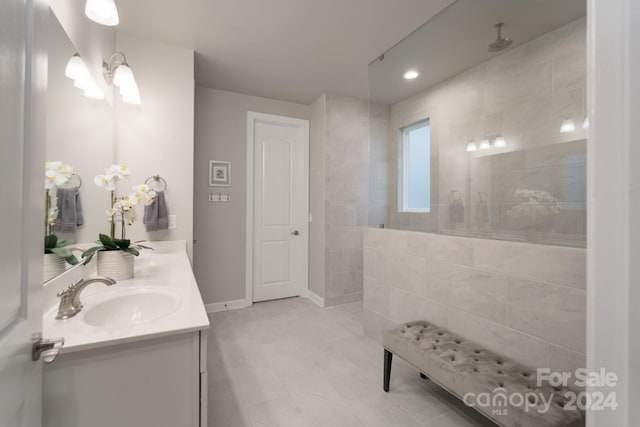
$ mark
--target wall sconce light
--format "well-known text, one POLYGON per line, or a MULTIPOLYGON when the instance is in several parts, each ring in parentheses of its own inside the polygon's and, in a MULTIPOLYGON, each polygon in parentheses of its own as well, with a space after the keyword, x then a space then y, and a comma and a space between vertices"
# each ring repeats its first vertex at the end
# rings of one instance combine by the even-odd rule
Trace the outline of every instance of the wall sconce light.
POLYGON ((119 24, 119 18, 117 9, 114 0, 86 0, 85 7, 85 15, 93 21, 106 26, 115 26, 119 24))
POLYGON ((467 146, 466 151, 469 152, 473 152, 477 151, 477 147, 474 141, 471 141, 467 146))
POLYGON ((103 69, 104 77, 108 84, 113 84, 119 88, 119 92, 122 97, 124 103, 137 105, 141 103, 139 90, 132 71, 127 62, 124 54, 118 51, 111 55, 109 62, 103 62, 103 69))
POLYGON ((569 118, 564 120, 563 121, 560 128, 560 132, 563 133, 570 133, 575 131, 575 124, 573 120, 569 118))
POLYGON ((81 57, 76 53, 70 58, 65 67, 65 76, 75 81, 74 82, 74 87, 78 88, 84 91, 84 96, 91 99, 104 99, 104 96, 91 76, 89 71, 81 57))
POLYGON ((66 65, 65 70, 65 76, 73 80, 84 79, 90 78, 90 73, 84 62, 77 52, 69 60, 66 65))

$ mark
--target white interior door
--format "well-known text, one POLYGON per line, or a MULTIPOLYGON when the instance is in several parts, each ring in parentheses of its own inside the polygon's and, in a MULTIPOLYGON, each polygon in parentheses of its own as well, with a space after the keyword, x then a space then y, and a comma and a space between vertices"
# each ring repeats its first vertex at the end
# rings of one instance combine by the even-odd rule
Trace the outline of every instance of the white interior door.
POLYGON ((40 0, 1 0, 0 5, 0 37, 2 48, 0 55, 0 128, 2 132, 2 148, 0 158, 0 194, 2 198, 2 213, 0 223, 0 234, 3 242, 0 246, 0 427, 36 427, 41 425, 42 377, 42 364, 31 360, 32 336, 41 329, 41 310, 39 297, 42 293, 42 265, 44 220, 43 157, 44 143, 43 139, 44 119, 41 115, 46 79, 46 51, 40 51, 42 32, 46 31, 48 5, 40 0))
POLYGON ((249 137, 252 142, 253 154, 253 302, 296 296, 306 296, 308 277, 308 226, 309 122, 304 120, 254 113, 249 113, 249 137))

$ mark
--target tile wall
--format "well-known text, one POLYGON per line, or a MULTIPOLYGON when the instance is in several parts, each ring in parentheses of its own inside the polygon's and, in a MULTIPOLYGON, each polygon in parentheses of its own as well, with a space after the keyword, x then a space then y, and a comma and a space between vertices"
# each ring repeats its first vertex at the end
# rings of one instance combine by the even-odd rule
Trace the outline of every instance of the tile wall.
POLYGON ((368 136, 369 122, 367 101, 326 94, 325 165, 325 280, 326 286, 324 294, 325 305, 330 306, 354 301, 362 299, 363 268, 362 237, 363 228, 367 226, 369 209, 369 167, 368 136))
POLYGON ((586 328, 586 249, 472 238, 398 230, 367 228, 364 233, 364 328, 367 335, 380 342, 381 331, 402 322, 421 319, 433 322, 492 350, 532 367, 546 367, 564 372, 585 366, 586 328))

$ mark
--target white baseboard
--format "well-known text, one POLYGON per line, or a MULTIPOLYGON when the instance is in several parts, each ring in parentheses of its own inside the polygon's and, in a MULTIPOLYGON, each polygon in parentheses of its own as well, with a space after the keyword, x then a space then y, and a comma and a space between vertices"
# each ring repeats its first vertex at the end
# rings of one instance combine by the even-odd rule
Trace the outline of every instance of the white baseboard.
POLYGON ((204 305, 207 313, 211 313, 223 311, 230 310, 245 308, 249 307, 253 304, 249 300, 245 299, 241 299, 239 300, 235 300, 224 302, 208 304, 204 305))
POLYGON ((325 307, 325 302, 324 298, 321 297, 316 294, 310 290, 307 290, 306 294, 306 298, 310 299, 313 302, 317 305, 323 308, 325 307))

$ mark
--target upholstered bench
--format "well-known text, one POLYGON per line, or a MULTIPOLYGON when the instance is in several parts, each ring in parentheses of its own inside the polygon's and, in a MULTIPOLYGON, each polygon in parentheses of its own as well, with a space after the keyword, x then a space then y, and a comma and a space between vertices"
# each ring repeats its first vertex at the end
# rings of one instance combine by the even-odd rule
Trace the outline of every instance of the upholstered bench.
POLYGON ((577 409, 564 409, 569 400, 564 394, 573 390, 562 387, 552 387, 548 384, 537 385, 536 370, 524 366, 493 353, 436 325, 423 321, 413 321, 384 332, 383 336, 384 356, 384 390, 389 391, 392 355, 399 356, 419 371, 422 378, 429 378, 442 387, 498 424, 507 427, 538 427, 583 426, 585 422, 584 412, 577 409))

